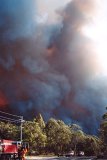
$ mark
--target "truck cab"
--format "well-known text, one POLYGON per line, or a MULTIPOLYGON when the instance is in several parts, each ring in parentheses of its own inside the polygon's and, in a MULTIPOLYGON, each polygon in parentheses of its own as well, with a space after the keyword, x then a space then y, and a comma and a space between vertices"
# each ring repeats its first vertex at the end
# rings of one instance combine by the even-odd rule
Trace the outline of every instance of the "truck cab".
POLYGON ((27 150, 27 152, 29 148, 29 144, 26 142, 16 141, 10 140, 6 140, 2 139, 1 141, 0 139, 0 160, 2 157, 2 160, 14 160, 18 159, 16 160, 20 159, 20 156, 22 148, 28 149, 27 150))

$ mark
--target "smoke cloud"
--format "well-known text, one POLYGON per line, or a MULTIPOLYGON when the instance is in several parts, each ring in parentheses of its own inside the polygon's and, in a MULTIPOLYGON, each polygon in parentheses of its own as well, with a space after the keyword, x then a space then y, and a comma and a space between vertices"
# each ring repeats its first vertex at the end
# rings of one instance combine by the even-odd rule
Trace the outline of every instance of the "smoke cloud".
POLYGON ((57 21, 52 24, 43 19, 39 20, 37 9, 36 0, 0 0, 0 36, 1 34, 0 43, 0 110, 2 110, 18 114, 22 114, 25 118, 30 119, 40 113, 44 116, 45 120, 47 120, 51 117, 59 118, 68 123, 78 123, 89 133, 96 133, 100 123, 101 117, 105 110, 105 106, 107 103, 106 94, 107 96, 107 77, 97 74, 99 65, 96 56, 91 40, 84 36, 81 30, 83 26, 91 20, 95 7, 95 5, 92 0, 80 0, 73 0, 70 2, 62 9, 57 10, 57 14, 59 19, 59 24, 57 21))

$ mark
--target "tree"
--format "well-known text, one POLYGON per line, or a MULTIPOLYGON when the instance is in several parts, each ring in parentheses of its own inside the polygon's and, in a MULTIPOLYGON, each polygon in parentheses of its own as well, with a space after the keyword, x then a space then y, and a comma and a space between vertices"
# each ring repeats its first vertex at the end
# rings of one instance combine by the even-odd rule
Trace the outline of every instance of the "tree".
POLYGON ((94 155, 98 155, 98 154, 100 151, 102 143, 100 139, 96 136, 88 135, 86 135, 85 140, 85 146, 84 147, 85 155, 90 156, 94 155))
POLYGON ((8 139, 17 140, 18 136, 18 127, 17 126, 10 123, 0 122, 0 138, 3 139, 8 139))
MULTIPOLYGON (((102 117, 102 123, 100 125, 100 137, 103 143, 104 149, 102 150, 105 150, 105 154, 107 154, 107 113, 105 113, 102 117)), ((107 108, 106 107, 106 109, 107 109, 107 108)))
POLYGON ((48 144, 48 150, 51 152, 55 152, 53 153, 57 154, 65 152, 66 148, 67 150, 67 144, 68 146, 71 140, 71 132, 68 126, 63 122, 59 120, 58 121, 52 118, 47 122, 46 127, 47 140, 48 144))
POLYGON ((45 123, 41 114, 40 114, 37 116, 36 117, 34 120, 35 122, 39 124, 40 128, 43 129, 45 128, 45 123))
POLYGON ((85 135, 80 126, 76 124, 71 125, 70 127, 72 134, 71 143, 71 147, 74 151, 74 155, 78 154, 76 153, 84 149, 83 145, 84 146, 85 135))
POLYGON ((103 118, 103 120, 100 126, 100 134, 102 139, 106 146, 107 144, 107 113, 105 113, 102 118, 103 118))
POLYGON ((68 150, 69 152, 70 141, 71 143, 71 137, 72 135, 70 130, 68 126, 69 125, 67 125, 62 121, 58 120, 57 122, 59 125, 59 129, 56 135, 57 147, 58 145, 57 149, 58 147, 58 152, 62 154, 63 153, 68 150))
POLYGON ((42 130, 37 122, 35 122, 35 118, 33 121, 26 121, 23 126, 24 127, 23 132, 23 140, 29 142, 30 146, 31 146, 30 148, 31 152, 34 151, 36 151, 37 154, 41 154, 43 150, 45 147, 47 138, 45 134, 42 130))

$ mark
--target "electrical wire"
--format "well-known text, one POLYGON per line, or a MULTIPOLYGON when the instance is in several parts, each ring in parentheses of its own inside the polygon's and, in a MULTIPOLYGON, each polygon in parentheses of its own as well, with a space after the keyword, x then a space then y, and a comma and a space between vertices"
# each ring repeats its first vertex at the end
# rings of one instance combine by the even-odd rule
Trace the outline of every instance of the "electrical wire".
POLYGON ((10 114, 10 113, 2 112, 1 110, 0 112, 2 115, 0 115, 0 121, 4 121, 4 124, 5 122, 8 122, 8 123, 17 123, 17 124, 20 123, 20 139, 22 141, 22 129, 23 128, 22 126, 24 121, 25 122, 25 120, 23 120, 23 116, 17 116, 18 115, 10 114), (17 119, 14 119, 9 117, 10 116, 16 117, 17 119), (7 118, 6 116, 8 116, 7 118), (3 114, 5 114, 3 115, 3 114), (5 116, 4 116, 5 115, 5 116))
POLYGON ((20 123, 24 122, 23 117, 21 116, 19 116, 12 114, 6 112, 0 111, 0 113, 5 114, 3 115, 0 115, 0 120, 2 121, 14 123, 20 123), (10 116, 16 117, 17 118, 21 118, 19 119, 14 119, 9 117, 3 116, 5 115, 10 116))
POLYGON ((6 118, 0 118, 0 121, 2 121, 14 123, 20 123, 20 121, 15 120, 15 121, 4 119, 6 118))
POLYGON ((0 111, 0 113, 8 115, 15 117, 18 117, 19 118, 23 116, 19 116, 12 114, 6 112, 0 111))
POLYGON ((16 119, 9 118, 4 116, 0 116, 0 118, 7 119, 5 120, 17 121, 21 121, 21 119, 17 120, 19 119, 16 120, 16 119))

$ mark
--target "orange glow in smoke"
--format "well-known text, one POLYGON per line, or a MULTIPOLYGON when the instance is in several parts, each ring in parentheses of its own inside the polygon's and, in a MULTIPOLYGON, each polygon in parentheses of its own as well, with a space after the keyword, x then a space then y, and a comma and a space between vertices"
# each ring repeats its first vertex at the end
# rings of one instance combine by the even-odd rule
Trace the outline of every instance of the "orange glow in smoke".
POLYGON ((4 94, 1 92, 0 93, 0 107, 2 107, 8 104, 8 101, 4 94))

